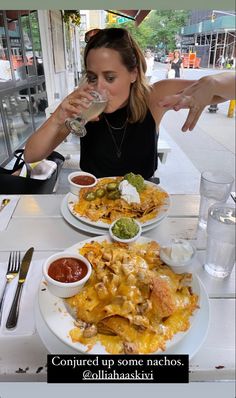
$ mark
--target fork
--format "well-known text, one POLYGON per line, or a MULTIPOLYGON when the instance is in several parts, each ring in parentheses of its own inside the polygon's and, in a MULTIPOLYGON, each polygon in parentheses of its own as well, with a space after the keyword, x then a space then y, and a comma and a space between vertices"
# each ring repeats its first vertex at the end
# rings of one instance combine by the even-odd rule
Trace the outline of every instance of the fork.
POLYGON ((7 271, 5 276, 6 280, 5 285, 3 289, 2 295, 0 301, 0 324, 1 326, 1 322, 3 310, 3 305, 5 297, 8 284, 13 280, 18 273, 20 268, 20 252, 15 251, 11 252, 9 258, 7 271))

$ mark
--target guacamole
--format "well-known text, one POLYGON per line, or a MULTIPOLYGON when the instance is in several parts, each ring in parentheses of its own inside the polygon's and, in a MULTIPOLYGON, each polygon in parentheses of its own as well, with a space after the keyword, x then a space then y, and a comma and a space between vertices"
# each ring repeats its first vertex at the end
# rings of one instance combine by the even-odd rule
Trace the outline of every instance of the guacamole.
POLYGON ((132 185, 136 188, 137 192, 141 192, 145 187, 144 179, 141 175, 130 172, 130 173, 125 174, 124 179, 126 180, 132 185))
POLYGON ((136 236, 139 231, 139 227, 136 222, 132 218, 124 217, 116 221, 113 227, 112 228, 112 233, 117 237, 121 239, 130 239, 136 236))

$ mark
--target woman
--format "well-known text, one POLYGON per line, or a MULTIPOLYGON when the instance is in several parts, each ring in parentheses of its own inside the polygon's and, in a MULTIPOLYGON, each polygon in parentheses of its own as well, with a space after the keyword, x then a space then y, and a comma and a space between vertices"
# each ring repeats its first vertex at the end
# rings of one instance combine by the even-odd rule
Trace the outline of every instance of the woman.
POLYGON ((170 61, 169 65, 168 70, 174 70, 175 74, 175 78, 180 78, 180 69, 181 71, 181 75, 183 75, 183 64, 182 59, 181 59, 179 50, 175 50, 173 55, 173 59, 170 61))
MULTIPOLYGON (((78 115, 82 109, 88 107, 85 100, 93 100, 88 90, 106 90, 108 97, 108 104, 98 121, 91 121, 86 124, 87 135, 81 139, 81 158, 80 165, 82 170, 93 173, 98 177, 123 175, 128 172, 140 173, 145 179, 152 177, 157 167, 157 141, 158 135, 156 131, 165 112, 173 106, 168 107, 168 103, 159 101, 166 98, 173 101, 172 96, 182 92, 195 82, 191 81, 173 80, 163 80, 150 87, 147 84, 145 76, 146 66, 144 55, 134 40, 126 30, 117 28, 106 29, 93 31, 93 35, 88 42, 84 54, 84 61, 88 83, 67 96, 48 120, 28 139, 25 149, 25 160, 30 163, 44 158, 50 154, 53 149, 63 141, 70 132, 65 125, 65 119, 78 115)), ((204 77, 209 100, 205 105, 214 103, 215 86, 212 90, 208 89, 209 84, 204 77)), ((196 103, 192 108, 190 103, 190 121, 195 113, 196 103)), ((218 102, 223 99, 218 97, 218 102)), ((187 123, 187 128, 192 126, 187 123)))

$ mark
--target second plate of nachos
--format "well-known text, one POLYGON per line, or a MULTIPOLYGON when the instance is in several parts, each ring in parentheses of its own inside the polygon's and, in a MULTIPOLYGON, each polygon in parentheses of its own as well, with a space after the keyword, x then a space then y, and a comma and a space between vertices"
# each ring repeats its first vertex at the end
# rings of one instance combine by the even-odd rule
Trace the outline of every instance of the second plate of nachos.
POLYGON ((202 295, 201 283, 195 275, 187 273, 177 274, 162 262, 159 256, 159 243, 146 238, 141 238, 135 243, 129 245, 111 242, 109 236, 100 236, 80 242, 69 249, 69 251, 83 254, 90 261, 93 268, 93 274, 89 281, 79 294, 67 300, 60 299, 52 295, 48 290, 44 281, 40 284, 39 295, 39 307, 44 320, 51 332, 67 345, 76 351, 94 354, 140 353, 144 354, 162 352, 170 349, 183 340, 188 333, 194 327, 198 328, 197 319, 206 306, 207 295, 202 295))
POLYGON ((108 229, 110 224, 115 220, 121 217, 131 217, 136 219, 144 226, 160 221, 167 216, 170 205, 170 198, 167 192, 159 186, 148 181, 143 181, 143 186, 138 192, 138 199, 132 202, 132 194, 122 194, 121 185, 126 183, 124 177, 109 177, 100 179, 95 187, 81 189, 79 193, 79 197, 72 195, 68 195, 68 208, 73 215, 80 220, 86 223, 94 226, 108 229))

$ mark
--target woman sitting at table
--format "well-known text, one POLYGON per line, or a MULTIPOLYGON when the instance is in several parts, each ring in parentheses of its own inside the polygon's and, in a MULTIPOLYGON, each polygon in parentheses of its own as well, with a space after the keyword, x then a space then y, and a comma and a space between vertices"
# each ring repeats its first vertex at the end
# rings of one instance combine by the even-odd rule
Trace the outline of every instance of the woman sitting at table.
MULTIPOLYGON (((183 131, 192 130, 202 111, 206 105, 223 101, 227 98, 228 92, 222 88, 227 77, 222 74, 221 79, 217 76, 204 77, 196 82, 188 80, 164 80, 148 86, 145 78, 146 64, 143 53, 126 29, 117 28, 101 29, 92 30, 86 35, 87 43, 84 53, 84 62, 86 69, 87 83, 79 87, 72 93, 66 97, 47 121, 28 139, 25 149, 25 160, 30 163, 44 158, 67 137, 70 131, 65 124, 66 119, 80 114, 81 110, 87 107, 85 99, 89 100, 93 99, 89 92, 91 90, 105 90, 108 97, 108 103, 102 115, 94 121, 90 121, 86 125, 87 135, 81 138, 81 152, 80 165, 82 170, 93 173, 98 177, 123 175, 128 172, 140 173, 146 180, 153 176, 157 168, 157 129, 166 110, 175 107, 165 102, 165 96, 171 102, 174 96, 182 92, 181 97, 186 98, 190 93, 191 99, 185 105, 190 108, 189 114, 183 127, 183 131)), ((179 106, 179 102, 175 102, 175 106, 179 106)))

